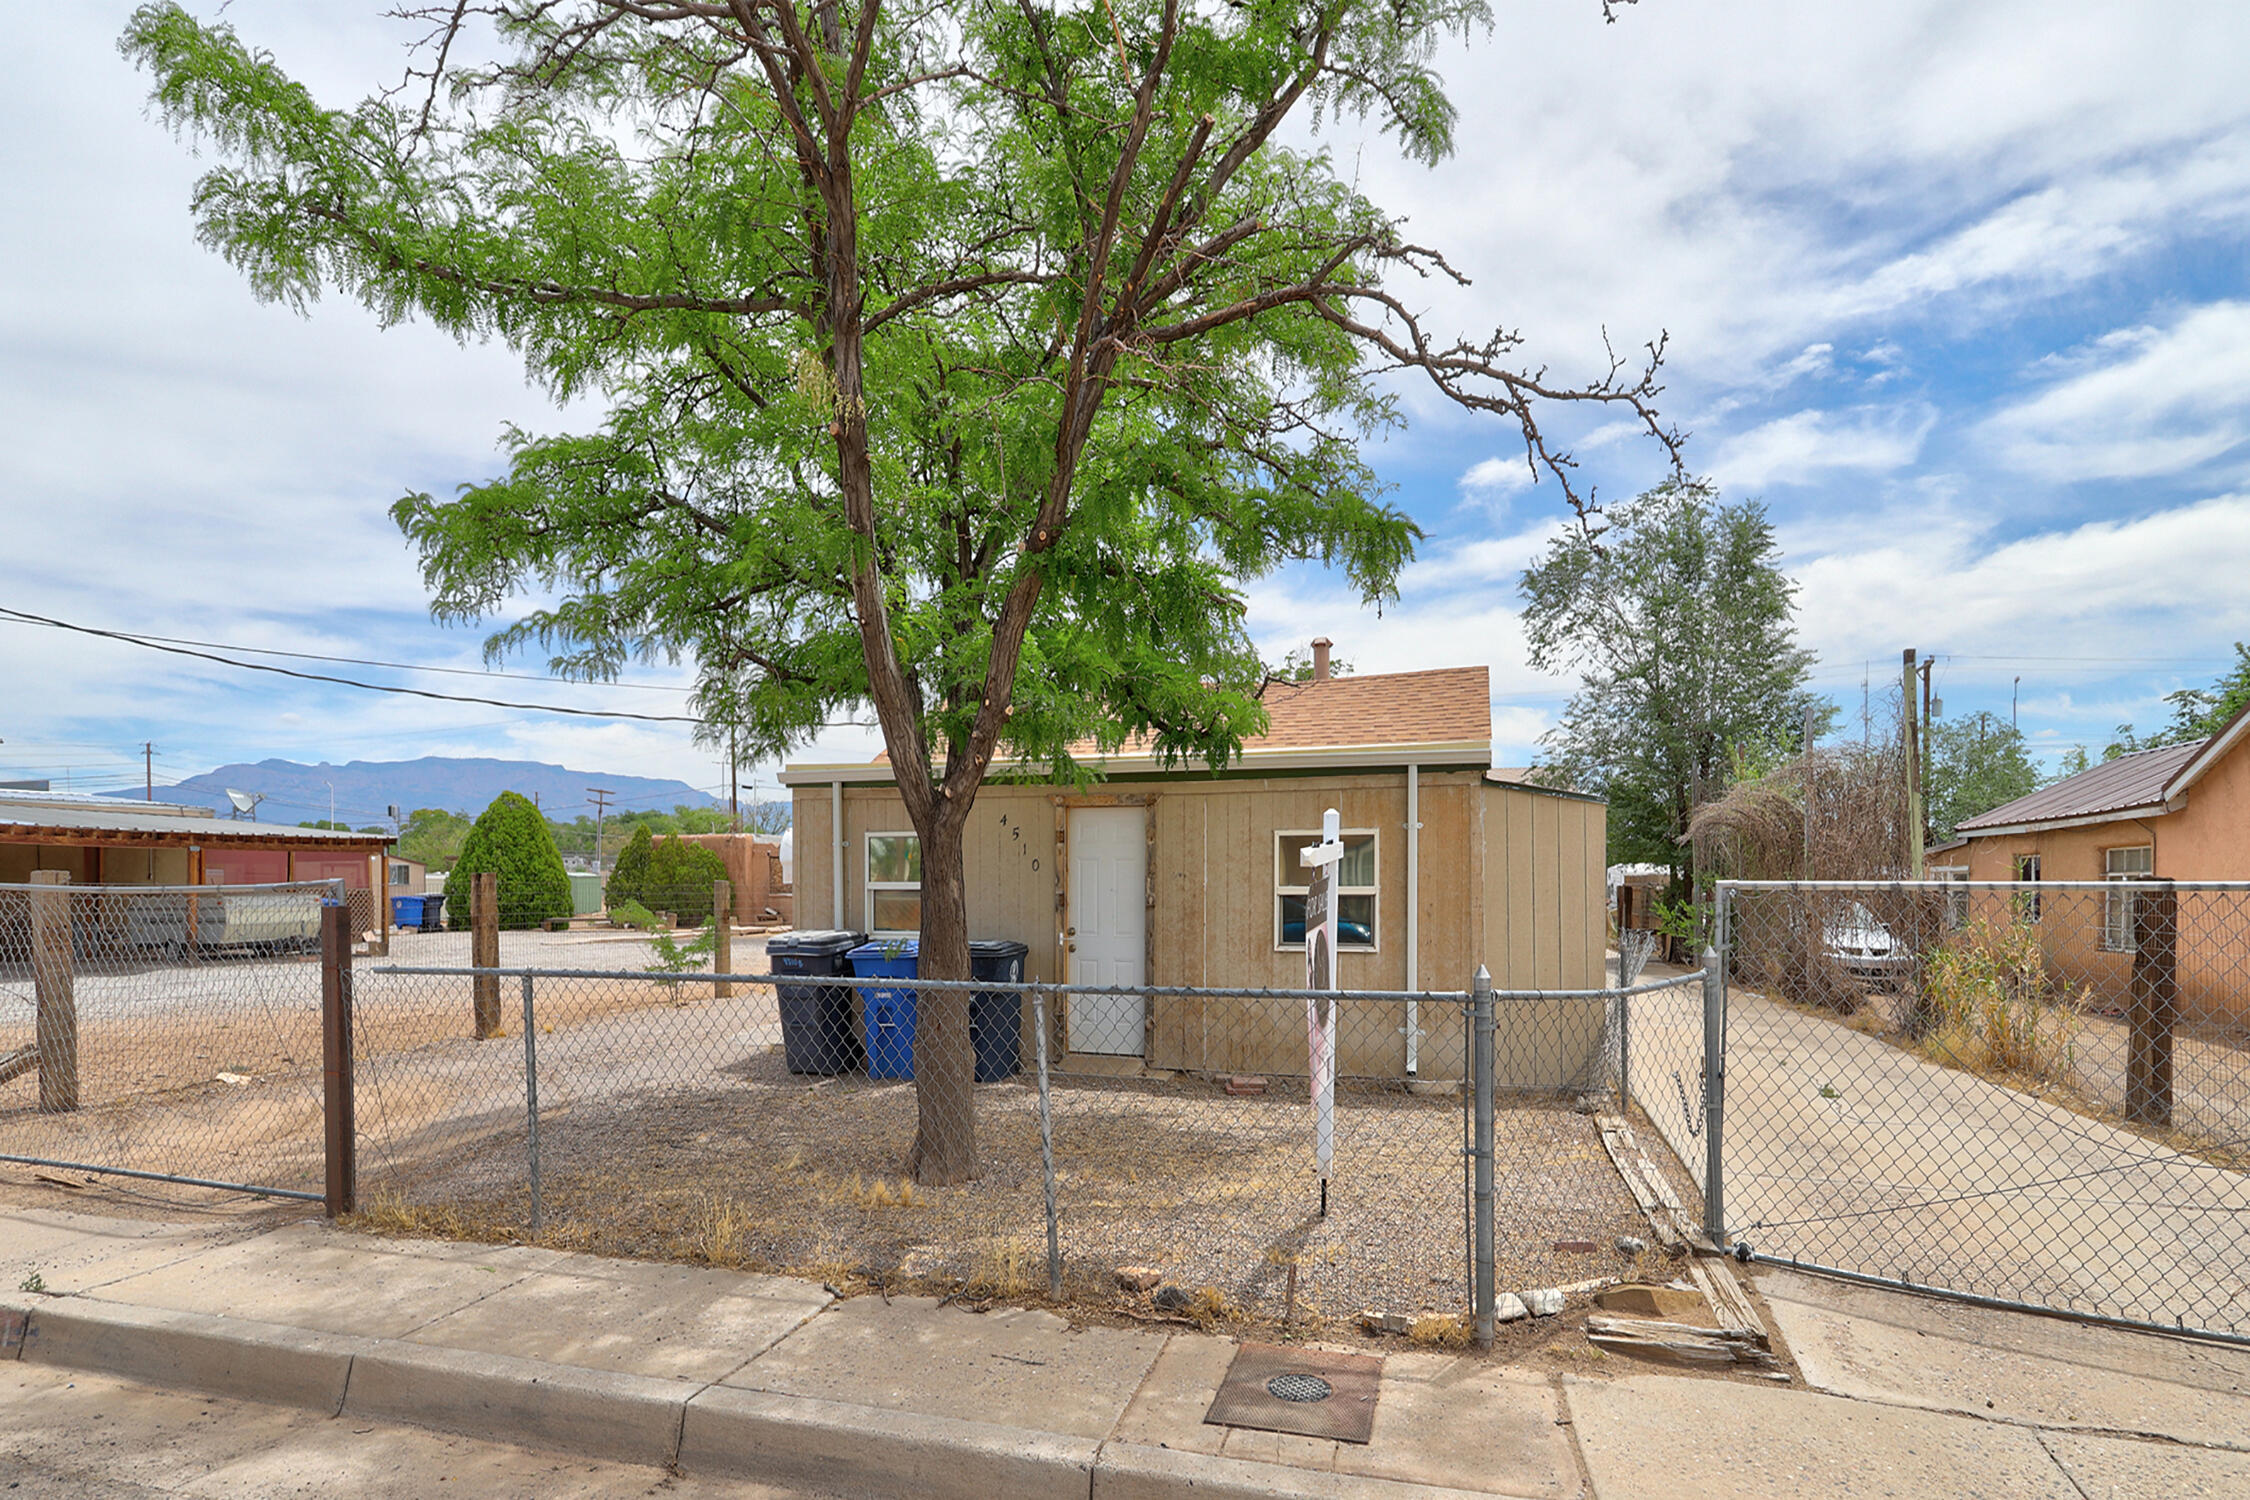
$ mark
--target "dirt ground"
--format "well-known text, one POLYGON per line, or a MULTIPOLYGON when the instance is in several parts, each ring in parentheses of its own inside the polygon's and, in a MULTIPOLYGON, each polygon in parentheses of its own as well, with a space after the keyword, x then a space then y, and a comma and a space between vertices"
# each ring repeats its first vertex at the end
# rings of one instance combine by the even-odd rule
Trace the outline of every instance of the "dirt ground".
MULTIPOLYGON (((641 976, 645 945, 514 934, 503 962, 612 971, 534 984, 543 1241, 607 1253, 789 1271, 860 1287, 970 1289, 1036 1300, 1047 1294, 1046 1217, 1035 1073, 976 1088, 981 1178, 949 1190, 910 1188, 898 1170, 916 1114, 911 1083, 788 1074, 773 991, 758 984, 715 998, 708 982, 661 983, 641 976)), ((1183 1315, 1221 1326, 1343 1329, 1363 1310, 1453 1316, 1468 1309, 1461 1101, 1350 1079, 1339 1084, 1335 1155, 1324 1217, 1301 1079, 1254 1098, 1229 1096, 1218 1079, 1057 1074, 1052 1085, 1058 1233, 1069 1303, 1084 1311, 1153 1316, 1150 1295, 1119 1292, 1116 1268, 1145 1265, 1196 1301, 1183 1315)), ((292 959, 110 976, 81 985, 81 1111, 40 1115, 33 1078, 0 1089, 0 1151, 315 1192, 322 1178, 318 964, 292 959)), ((502 981, 503 1037, 475 1041, 466 978, 386 974, 365 959, 354 978, 361 1199, 371 1225, 501 1239, 529 1236, 530 1168, 520 985, 502 981)), ((1650 1231, 1573 1099, 1506 1100, 1497 1125, 1500 1283, 1505 1290, 1567 1285, 1634 1269, 1615 1241, 1650 1231)), ((401 935, 390 964, 452 963, 455 934, 401 935)), ((173 1205, 228 1198, 166 1183, 147 1192, 173 1205)), ((737 969, 764 968, 762 946, 738 941, 737 969)), ((0 1048, 29 1028, 28 1018, 0 1015, 0 1048)))

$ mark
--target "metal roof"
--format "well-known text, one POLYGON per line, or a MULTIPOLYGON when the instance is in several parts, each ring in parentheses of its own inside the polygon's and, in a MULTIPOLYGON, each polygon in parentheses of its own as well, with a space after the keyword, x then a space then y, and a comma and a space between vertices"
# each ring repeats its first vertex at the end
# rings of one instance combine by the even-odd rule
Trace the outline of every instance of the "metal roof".
POLYGON ((292 843, 373 849, 390 843, 389 835, 311 829, 207 817, 191 817, 131 810, 130 805, 57 806, 19 803, 0 798, 0 840, 25 843, 31 835, 57 834, 64 843, 73 836, 152 835, 159 842, 186 844, 206 840, 229 842, 292 843))
POLYGON ((2064 779, 1957 825, 1960 833, 2081 819, 2095 819, 2137 811, 2162 811, 2170 781, 2204 747, 2205 741, 2195 742, 2125 755, 2064 779))

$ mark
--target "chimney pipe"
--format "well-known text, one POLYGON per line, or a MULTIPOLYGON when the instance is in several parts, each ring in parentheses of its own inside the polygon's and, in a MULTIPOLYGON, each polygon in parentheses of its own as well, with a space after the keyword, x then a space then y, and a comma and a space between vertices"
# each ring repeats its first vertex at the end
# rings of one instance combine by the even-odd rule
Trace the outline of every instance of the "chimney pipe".
POLYGON ((1330 680, 1330 655, 1332 644, 1330 639, 1324 636, 1315 638, 1311 643, 1313 658, 1313 668, 1312 679, 1315 683, 1330 680))

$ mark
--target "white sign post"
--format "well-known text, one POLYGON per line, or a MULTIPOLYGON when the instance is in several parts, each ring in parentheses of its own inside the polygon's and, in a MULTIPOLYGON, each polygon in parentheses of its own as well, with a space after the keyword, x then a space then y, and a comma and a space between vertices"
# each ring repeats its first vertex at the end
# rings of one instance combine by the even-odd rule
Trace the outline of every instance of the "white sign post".
MULTIPOLYGON (((1337 913, 1333 887, 1334 872, 1343 855, 1338 811, 1330 808, 1323 816, 1322 843, 1301 851, 1300 863, 1311 871, 1305 903, 1304 930, 1308 990, 1334 992, 1339 989, 1336 961, 1337 913)), ((1315 1126, 1315 1154, 1320 1180, 1320 1215, 1326 1217, 1333 1155, 1336 1016, 1335 1002, 1323 994, 1307 998, 1308 1071, 1315 1126)))

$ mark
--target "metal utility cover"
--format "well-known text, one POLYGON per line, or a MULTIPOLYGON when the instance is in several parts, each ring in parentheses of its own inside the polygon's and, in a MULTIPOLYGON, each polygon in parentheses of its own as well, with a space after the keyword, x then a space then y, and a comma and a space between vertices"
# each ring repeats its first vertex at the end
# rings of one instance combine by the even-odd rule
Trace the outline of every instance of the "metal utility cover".
POLYGON ((1252 1343, 1242 1344, 1205 1418, 1205 1423, 1296 1434, 1360 1444, 1369 1443, 1383 1364, 1381 1357, 1252 1343))

